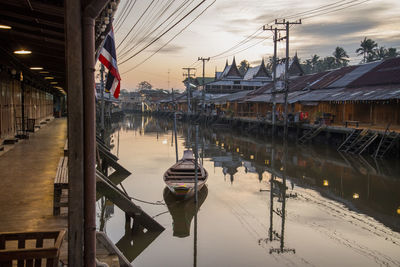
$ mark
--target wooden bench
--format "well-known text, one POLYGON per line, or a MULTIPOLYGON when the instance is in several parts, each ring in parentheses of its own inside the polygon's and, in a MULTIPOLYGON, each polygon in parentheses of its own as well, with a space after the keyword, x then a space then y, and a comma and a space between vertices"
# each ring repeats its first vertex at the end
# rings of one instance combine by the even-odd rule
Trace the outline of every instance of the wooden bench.
POLYGON ((68 157, 64 157, 66 156, 60 158, 54 182, 54 198, 53 211, 53 215, 59 215, 60 213, 60 207, 68 207, 68 201, 62 201, 62 197, 61 199, 63 189, 68 189, 68 157))
POLYGON ((359 123, 359 121, 353 121, 347 120, 349 121, 345 121, 345 127, 348 127, 348 125, 352 124, 356 126, 358 129, 359 123))
POLYGON ((8 267, 15 266, 42 266, 42 262, 47 267, 54 267, 58 266, 59 262, 60 249, 65 235, 65 230, 58 231, 34 232, 16 232, 0 233, 0 266, 8 267))

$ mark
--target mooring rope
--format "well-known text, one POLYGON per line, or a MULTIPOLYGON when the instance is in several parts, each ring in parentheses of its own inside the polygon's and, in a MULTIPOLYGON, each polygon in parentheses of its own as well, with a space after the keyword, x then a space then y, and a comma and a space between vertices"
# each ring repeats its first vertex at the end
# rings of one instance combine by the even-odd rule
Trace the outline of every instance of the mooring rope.
POLYGON ((148 204, 155 205, 167 205, 161 201, 152 202, 139 199, 129 196, 129 195, 123 185, 121 181, 120 185, 127 197, 132 200, 136 200, 136 201, 148 204))

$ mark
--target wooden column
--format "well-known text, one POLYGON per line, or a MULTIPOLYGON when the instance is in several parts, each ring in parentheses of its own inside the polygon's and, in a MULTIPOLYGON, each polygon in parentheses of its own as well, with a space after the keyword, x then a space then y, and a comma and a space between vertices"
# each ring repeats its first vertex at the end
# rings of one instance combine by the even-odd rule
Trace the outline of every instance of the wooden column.
POLYGON ((82 39, 82 5, 81 0, 69 0, 64 2, 65 6, 66 57, 67 82, 68 104, 68 161, 69 167, 68 174, 69 178, 68 201, 69 205, 68 218, 68 266, 84 266, 83 260, 84 212, 84 131, 83 123, 84 121, 83 102, 83 78, 82 39))

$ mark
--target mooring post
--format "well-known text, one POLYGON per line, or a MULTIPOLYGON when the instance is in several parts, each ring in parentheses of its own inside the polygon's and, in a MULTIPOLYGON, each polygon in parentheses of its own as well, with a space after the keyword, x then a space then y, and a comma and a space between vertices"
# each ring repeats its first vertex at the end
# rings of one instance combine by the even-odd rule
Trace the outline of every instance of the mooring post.
POLYGON ((198 131, 199 127, 200 126, 196 125, 195 130, 195 201, 197 204, 198 200, 198 131))
POLYGON ((176 158, 176 162, 178 162, 178 150, 177 135, 176 117, 176 112, 174 112, 174 128, 175 142, 175 146, 176 158))

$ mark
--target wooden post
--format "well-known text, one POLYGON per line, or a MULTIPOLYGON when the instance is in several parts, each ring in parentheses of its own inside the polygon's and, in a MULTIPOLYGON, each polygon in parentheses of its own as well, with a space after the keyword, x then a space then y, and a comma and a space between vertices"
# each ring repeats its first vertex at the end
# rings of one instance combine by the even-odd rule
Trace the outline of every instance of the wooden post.
POLYGON ((68 213, 68 262, 69 266, 84 266, 83 261, 83 241, 84 229, 83 225, 84 209, 83 193, 84 169, 83 150, 84 144, 83 123, 84 119, 83 106, 83 98, 82 43, 82 25, 81 21, 82 15, 82 4, 81 0, 71 0, 65 2, 66 61, 68 102, 68 151, 69 163, 68 174, 69 178, 68 199, 69 206, 68 213))
POLYGON ((174 127, 175 143, 175 148, 176 158, 176 162, 178 162, 178 150, 177 135, 176 117, 176 112, 174 112, 174 127))

